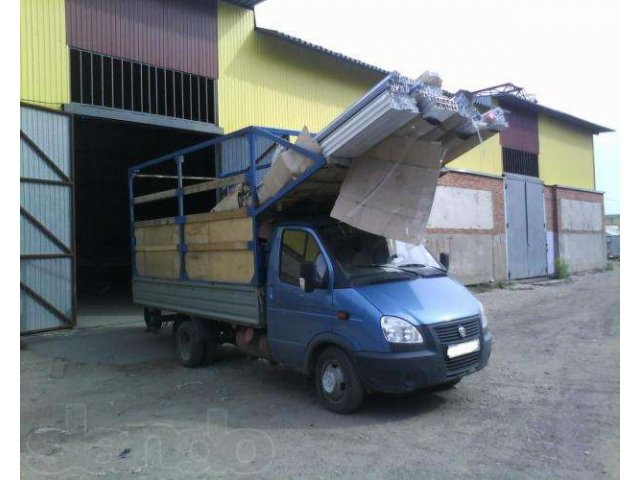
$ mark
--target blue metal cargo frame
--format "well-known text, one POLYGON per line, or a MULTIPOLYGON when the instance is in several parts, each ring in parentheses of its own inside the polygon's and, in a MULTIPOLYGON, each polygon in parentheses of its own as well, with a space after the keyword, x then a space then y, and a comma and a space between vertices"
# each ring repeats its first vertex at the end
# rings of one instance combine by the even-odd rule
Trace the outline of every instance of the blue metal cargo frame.
MULTIPOLYGON (((254 255, 254 276, 250 284, 258 287, 262 262, 258 240, 259 215, 269 208, 326 165, 327 161, 324 156, 294 144, 284 138, 299 135, 301 131, 264 127, 250 126, 242 129, 162 156, 133 166, 128 171, 128 187, 130 222, 130 239, 132 274, 133 279, 150 277, 139 277, 136 266, 135 211, 135 178, 145 170, 169 162, 175 162, 176 166, 177 185, 175 192, 178 202, 178 209, 175 222, 180 228, 180 241, 178 248, 180 255, 180 282, 213 284, 218 282, 213 282, 189 280, 185 265, 185 256, 188 250, 184 236, 186 217, 184 213, 184 182, 183 166, 186 156, 210 147, 222 144, 226 141, 243 137, 247 139, 249 147, 249 166, 244 169, 226 173, 222 175, 216 175, 217 180, 245 174, 245 183, 249 186, 253 205, 247 209, 247 214, 252 218, 253 238, 251 245, 254 255), (304 173, 283 187, 278 193, 259 205, 257 171, 271 167, 270 162, 260 162, 256 154, 256 141, 257 137, 264 137, 285 148, 299 153, 311 159, 314 163, 304 173)), ((219 187, 211 190, 223 188, 219 187)))

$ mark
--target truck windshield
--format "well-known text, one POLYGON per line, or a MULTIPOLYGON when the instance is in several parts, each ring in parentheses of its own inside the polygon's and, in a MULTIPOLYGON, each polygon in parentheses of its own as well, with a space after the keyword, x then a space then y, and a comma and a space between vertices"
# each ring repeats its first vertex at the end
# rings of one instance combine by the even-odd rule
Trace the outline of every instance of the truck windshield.
POLYGON ((442 267, 422 245, 413 245, 403 242, 389 239, 363 231, 342 223, 337 223, 317 228, 326 247, 333 255, 339 267, 349 279, 357 279, 368 282, 417 278, 423 276, 443 275, 445 271, 442 267))

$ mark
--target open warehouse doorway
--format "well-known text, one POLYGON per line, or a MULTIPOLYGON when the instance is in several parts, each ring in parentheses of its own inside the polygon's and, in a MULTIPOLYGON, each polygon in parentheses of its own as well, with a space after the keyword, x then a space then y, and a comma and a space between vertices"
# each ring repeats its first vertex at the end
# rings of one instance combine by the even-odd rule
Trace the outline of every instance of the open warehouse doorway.
MULTIPOLYGON (((111 120, 75 115, 74 121, 75 205, 77 322, 80 327, 130 322, 142 315, 142 309, 131 303, 131 260, 127 170, 133 165, 211 138, 211 134, 115 120, 111 120)), ((215 161, 211 158, 211 169, 215 161)))

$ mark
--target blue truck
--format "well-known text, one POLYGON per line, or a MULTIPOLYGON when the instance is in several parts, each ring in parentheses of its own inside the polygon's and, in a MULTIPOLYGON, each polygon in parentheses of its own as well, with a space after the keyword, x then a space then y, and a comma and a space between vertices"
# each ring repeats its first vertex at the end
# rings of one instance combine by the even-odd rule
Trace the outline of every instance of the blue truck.
POLYGON ((230 343, 249 353, 312 375, 320 402, 333 412, 348 413, 358 408, 367 392, 401 393, 429 387, 447 389, 488 364, 492 340, 483 306, 471 292, 447 273, 447 256, 437 260, 421 245, 413 245, 366 232, 329 217, 331 199, 347 169, 331 167, 324 156, 287 140, 299 132, 255 127, 250 127, 133 167, 129 170, 133 300, 143 306, 148 328, 159 328, 166 323, 173 322, 178 358, 186 367, 196 367, 213 357, 221 344, 230 343), (260 173, 269 167, 274 149, 281 148, 304 155, 312 165, 285 185, 272 198, 259 200, 260 173), (201 205, 213 204, 237 185, 244 192, 245 204, 231 211, 189 213, 187 206, 189 196, 205 196, 201 205), (239 168, 225 170, 212 178, 188 174, 191 156, 211 162, 207 149, 218 159, 232 154, 239 168), (173 188, 155 191, 147 185, 154 180, 176 182, 173 188), (169 204, 168 209, 154 208, 143 215, 142 208, 157 202, 169 204))

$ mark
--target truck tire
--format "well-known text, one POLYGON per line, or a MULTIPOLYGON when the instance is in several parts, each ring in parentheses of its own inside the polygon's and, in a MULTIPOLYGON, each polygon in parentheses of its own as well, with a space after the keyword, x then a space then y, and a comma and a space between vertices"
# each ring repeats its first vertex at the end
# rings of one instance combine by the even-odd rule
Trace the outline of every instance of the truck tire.
POLYGON ((336 347, 329 347, 320 354, 316 363, 315 376, 316 391, 321 402, 326 408, 334 412, 343 414, 351 412, 361 406, 364 396, 364 388, 352 362, 345 352, 336 347))
POLYGON ((204 336, 205 346, 204 363, 207 364, 213 363, 216 359, 221 343, 219 326, 214 322, 210 320, 204 320, 203 325, 205 334, 204 336))
POLYGON ((205 357, 205 340, 202 333, 202 326, 199 320, 195 319, 191 319, 181 321, 176 332, 176 344, 178 357, 180 362, 183 366, 191 368, 201 366, 205 357))

